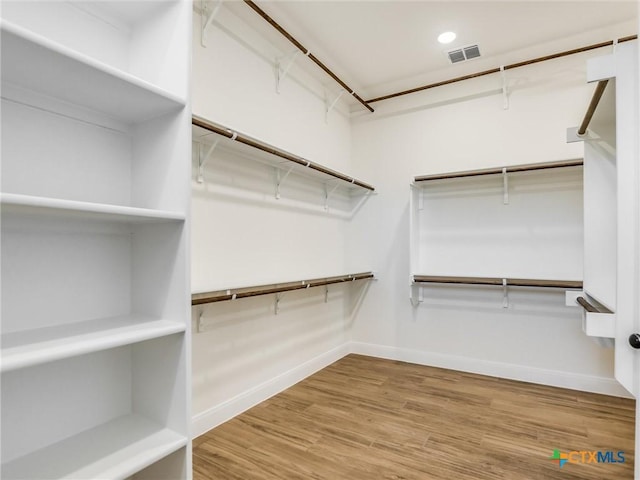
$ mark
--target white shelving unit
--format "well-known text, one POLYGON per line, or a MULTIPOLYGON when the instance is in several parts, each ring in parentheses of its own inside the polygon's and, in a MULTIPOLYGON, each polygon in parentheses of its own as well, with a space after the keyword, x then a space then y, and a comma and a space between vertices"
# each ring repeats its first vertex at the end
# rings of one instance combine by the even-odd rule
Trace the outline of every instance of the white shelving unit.
POLYGON ((422 287, 428 284, 442 284, 495 285, 505 289, 505 301, 502 306, 507 306, 506 289, 511 286, 528 287, 580 289, 582 276, 582 158, 563 161, 429 175, 417 177, 411 187, 410 225, 411 299, 415 306, 421 301, 422 287))
POLYGON ((191 3, 179 0, 138 2, 3 2, 1 27, 2 91, 2 227, 1 435, 2 479, 59 479, 190 478, 190 298, 188 254, 191 139, 189 89, 191 34, 191 3))

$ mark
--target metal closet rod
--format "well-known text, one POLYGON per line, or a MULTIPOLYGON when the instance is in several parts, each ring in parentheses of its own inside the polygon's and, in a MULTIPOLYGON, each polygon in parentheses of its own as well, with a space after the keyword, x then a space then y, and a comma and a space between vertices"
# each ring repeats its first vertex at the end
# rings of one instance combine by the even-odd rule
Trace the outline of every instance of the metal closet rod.
POLYGON ((600 304, 594 301, 589 302, 583 297, 577 297, 576 301, 580 305, 589 313, 600 313, 609 314, 613 313, 612 311, 600 304))
POLYGON ((223 290, 202 293, 192 294, 192 305, 197 305, 257 296, 310 288, 367 279, 373 279, 374 275, 371 271, 361 273, 299 281, 249 287, 223 290))
POLYGON ((375 191, 375 187, 341 173, 287 152, 238 133, 230 129, 195 115, 192 115, 192 124, 201 128, 244 144, 262 151, 279 157, 304 167, 306 167, 324 174, 371 191, 375 191))
POLYGON ((608 83, 608 79, 598 82, 590 103, 586 112, 583 120, 577 132, 577 135, 583 135, 585 134, 600 101, 603 95, 605 90, 608 83))
POLYGON ((579 166, 583 166, 583 159, 574 159, 570 160, 512 166, 501 168, 493 168, 473 170, 455 172, 429 175, 419 176, 414 178, 414 182, 422 182, 436 180, 457 178, 478 176, 520 172, 541 170, 559 168, 579 166))
POLYGON ((335 74, 305 47, 251 0, 243 0, 250 7, 301 51, 311 60, 334 80, 360 103, 371 112, 373 113, 374 109, 335 74))
MULTIPOLYGON (((395 93, 382 96, 367 100, 366 103, 371 103, 398 97, 445 85, 500 72, 502 68, 491 69, 458 77, 414 88, 395 93)), ((614 45, 615 41, 611 40, 579 48, 556 53, 503 66, 504 71, 541 62, 584 52, 600 48, 614 45)), ((616 43, 621 43, 637 39, 637 35, 632 35, 618 39, 616 43)))
POLYGON ((583 281, 563 280, 522 279, 478 277, 439 276, 418 275, 414 275, 414 282, 419 283, 465 284, 480 285, 491 285, 504 286, 503 280, 506 280, 506 286, 537 287, 552 288, 575 289, 583 288, 583 281))

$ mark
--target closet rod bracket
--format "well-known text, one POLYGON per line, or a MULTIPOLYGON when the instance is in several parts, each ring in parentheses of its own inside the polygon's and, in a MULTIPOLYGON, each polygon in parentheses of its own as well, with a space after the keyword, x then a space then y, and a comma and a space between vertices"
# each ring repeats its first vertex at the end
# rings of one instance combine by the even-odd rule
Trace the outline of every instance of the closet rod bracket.
POLYGON ((509 199, 508 178, 508 174, 507 169, 505 166, 502 170, 503 184, 503 202, 504 206, 509 204, 509 199))
MULTIPOLYGON (((329 123, 328 122, 329 115, 336 105, 339 100, 346 92, 345 90, 341 90, 332 100, 330 97, 330 92, 325 91, 325 123, 329 123)), ((353 94, 353 92, 350 93, 353 94)))
POLYGON ((502 87, 503 107, 504 110, 508 110, 509 108, 508 83, 506 73, 504 65, 503 65, 501 66, 500 67, 500 71, 502 83, 502 87))
POLYGON ((198 164, 197 183, 204 183, 204 168, 207 162, 210 158, 218 144, 219 140, 217 138, 209 148, 205 154, 202 150, 203 144, 199 143, 198 146, 198 164))
POLYGON ((413 277, 411 277, 410 294, 410 300, 413 307, 418 307, 423 301, 423 292, 420 284, 413 282, 413 277))
POLYGON ((211 8, 210 3, 206 0, 201 0, 201 45, 206 48, 207 46, 207 36, 206 31, 213 21, 219 10, 222 5, 222 0, 216 0, 211 8))
MULTIPOLYGON (((277 57, 275 62, 276 70, 276 91, 279 95, 281 92, 281 85, 288 75, 290 71, 301 51, 296 49, 288 54, 283 56, 277 57)), ((308 56, 310 52, 308 51, 304 54, 308 56)))
POLYGON ((508 286, 506 277, 502 279, 503 291, 503 301, 502 308, 506 308, 505 309, 509 308, 509 307, 508 286))
POLYGON ((281 169, 277 167, 275 167, 276 179, 276 185, 275 198, 277 199, 281 199, 280 188, 286 179, 292 171, 294 169, 294 165, 288 169, 284 175, 282 175, 281 169))
POLYGON ((339 181, 333 185, 331 189, 330 190, 327 184, 324 185, 325 199, 324 210, 327 211, 329 210, 329 200, 331 196, 336 190, 339 187, 340 183, 339 181))

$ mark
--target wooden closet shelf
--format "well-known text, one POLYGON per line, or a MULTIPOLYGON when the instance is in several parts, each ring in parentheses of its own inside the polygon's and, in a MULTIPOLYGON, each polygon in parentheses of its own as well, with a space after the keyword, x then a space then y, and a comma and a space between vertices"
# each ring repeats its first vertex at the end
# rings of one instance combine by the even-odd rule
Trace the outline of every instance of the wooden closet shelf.
MULTIPOLYGON (((414 275, 413 280, 416 283, 432 283, 455 284, 488 285, 494 285, 503 286, 503 278, 479 277, 438 276, 418 275, 414 275)), ((583 285, 583 281, 565 280, 522 279, 506 278, 506 286, 513 286, 553 288, 574 289, 580 289, 583 285)))
MULTIPOLYGON (((503 168, 490 168, 483 169, 428 175, 414 177, 414 182, 423 182, 437 180, 479 176, 501 174, 503 173, 503 168)), ((583 166, 583 159, 573 159, 562 161, 541 163, 535 164, 529 164, 504 167, 506 173, 513 173, 540 170, 579 166, 583 166)))
POLYGON ((375 278, 373 272, 362 272, 364 273, 351 274, 331 277, 274 284, 239 288, 192 294, 192 305, 197 305, 250 297, 316 287, 334 284, 375 278))
POLYGON ((362 188, 371 191, 375 191, 375 187, 368 184, 326 167, 262 142, 200 117, 194 115, 192 118, 192 125, 199 127, 208 131, 222 136, 269 154, 325 175, 362 188))

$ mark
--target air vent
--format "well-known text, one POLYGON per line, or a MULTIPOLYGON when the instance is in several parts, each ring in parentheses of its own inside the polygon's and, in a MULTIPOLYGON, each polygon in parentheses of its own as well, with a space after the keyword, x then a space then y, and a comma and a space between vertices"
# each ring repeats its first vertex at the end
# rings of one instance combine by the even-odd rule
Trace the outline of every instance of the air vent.
POLYGON ((459 48, 447 52, 448 57, 451 63, 457 63, 479 57, 480 53, 478 45, 470 45, 463 47, 459 48))

